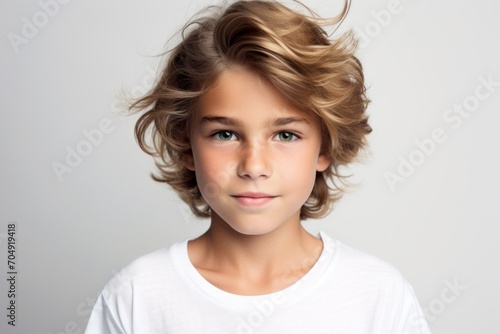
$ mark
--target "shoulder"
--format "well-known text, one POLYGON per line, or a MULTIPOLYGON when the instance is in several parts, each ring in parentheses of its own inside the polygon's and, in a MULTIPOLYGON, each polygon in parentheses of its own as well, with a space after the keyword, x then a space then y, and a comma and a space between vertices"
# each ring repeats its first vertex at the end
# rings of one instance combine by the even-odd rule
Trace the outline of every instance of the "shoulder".
POLYGON ((382 276, 386 276, 401 277, 401 272, 394 266, 390 263, 375 255, 344 244, 338 241, 338 247, 342 257, 346 264, 350 266, 351 270, 365 272, 369 272, 373 274, 377 274, 382 276))
POLYGON ((162 320, 165 312, 168 308, 168 301, 179 300, 179 287, 183 285, 176 272, 172 253, 177 248, 182 247, 182 243, 177 243, 170 246, 142 256, 136 259, 115 274, 103 288, 93 308, 85 333, 127 333, 136 332, 132 329, 138 324, 145 328, 144 332, 151 333, 165 332, 162 320))
POLYGON ((400 271, 394 266, 381 258, 345 244, 338 240, 331 238, 322 232, 325 240, 325 246, 330 245, 332 252, 332 260, 329 269, 328 280, 331 286, 339 287, 359 293, 390 294, 394 298, 404 298, 403 296, 412 291, 411 287, 400 271))
POLYGON ((144 255, 140 256, 118 271, 114 275, 103 288, 102 295, 116 295, 130 290, 135 287, 136 288, 144 286, 154 286, 160 282, 166 282, 172 274, 173 263, 171 253, 180 242, 172 245, 144 255))
POLYGON ((388 262, 375 255, 363 251, 351 246, 347 245, 340 241, 326 236, 333 245, 333 250, 337 268, 337 273, 341 273, 346 275, 359 276, 364 276, 368 275, 373 278, 402 280, 404 277, 398 269, 388 262))
POLYGON ((343 310, 349 309, 359 315, 365 314, 366 319, 371 319, 375 322, 370 326, 374 328, 383 328, 378 332, 397 333, 430 333, 414 290, 399 270, 391 264, 376 256, 362 251, 326 236, 332 245, 333 255, 327 280, 322 292, 336 299, 342 306, 343 310))

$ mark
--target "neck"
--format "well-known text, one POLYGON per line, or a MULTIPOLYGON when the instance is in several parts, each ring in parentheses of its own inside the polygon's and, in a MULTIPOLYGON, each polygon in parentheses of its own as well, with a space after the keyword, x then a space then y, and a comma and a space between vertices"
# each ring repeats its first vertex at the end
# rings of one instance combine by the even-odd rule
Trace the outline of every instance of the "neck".
POLYGON ((211 226, 207 232, 199 238, 191 242, 191 253, 193 262, 198 269, 207 272, 216 272, 245 282, 249 285, 265 282, 269 283, 268 289, 281 288, 292 284, 305 274, 314 264, 322 251, 322 242, 307 232, 300 224, 299 213, 294 219, 265 234, 253 235, 243 234, 235 230, 219 217, 213 215, 211 226), (279 281, 282 286, 276 288, 276 281, 279 281))

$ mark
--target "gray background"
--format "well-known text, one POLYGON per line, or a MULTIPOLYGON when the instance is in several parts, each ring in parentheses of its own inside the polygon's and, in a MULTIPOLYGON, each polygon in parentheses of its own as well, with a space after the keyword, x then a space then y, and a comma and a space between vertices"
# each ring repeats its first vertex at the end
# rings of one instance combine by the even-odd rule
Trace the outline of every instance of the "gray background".
MULTIPOLYGON (((0 6, 1 107, 0 276, 1 333, 82 333, 93 301, 101 288, 114 273, 136 257, 177 241, 200 234, 208 225, 193 218, 174 193, 148 178, 154 167, 150 158, 140 151, 133 138, 133 127, 136 117, 120 115, 119 98, 125 91, 132 95, 142 94, 151 85, 158 61, 154 56, 189 17, 211 1, 129 1, 70 1, 66 3, 43 1, 1 1, 0 6), (18 271, 17 328, 6 325, 6 225, 13 221, 18 223, 18 271), (59 180, 53 168, 54 161, 64 164, 68 150, 79 148, 90 153, 59 180), (108 132, 90 148, 85 146, 85 132, 99 127, 102 122, 108 122, 108 132), (26 42, 14 48, 8 36, 23 35, 23 25, 38 23, 36 30, 25 30, 26 42), (42 3, 52 3, 48 14, 43 14, 42 3)), ((413 286, 434 333, 500 333, 500 309, 498 224, 500 215, 498 162, 500 87, 480 88, 482 100, 473 97, 483 78, 500 82, 500 47, 498 43, 500 3, 492 1, 359 1, 355 1, 342 30, 353 27, 363 39, 359 55, 365 67, 371 103, 369 110, 374 131, 370 138, 371 150, 364 163, 352 167, 358 187, 345 196, 328 218, 304 223, 313 232, 323 230, 346 243, 387 260, 400 269, 413 286), (396 173, 401 159, 411 159, 418 164, 411 174, 391 188, 385 178, 388 172, 396 173), (447 139, 425 156, 415 142, 427 140, 437 127, 447 139), (450 109, 465 103, 472 111, 469 117, 445 121, 450 109), (383 14, 394 4, 398 4, 389 17, 383 14), (454 291, 448 285, 459 285, 454 291)), ((338 2, 310 0, 304 2, 323 16, 335 15, 338 2)))

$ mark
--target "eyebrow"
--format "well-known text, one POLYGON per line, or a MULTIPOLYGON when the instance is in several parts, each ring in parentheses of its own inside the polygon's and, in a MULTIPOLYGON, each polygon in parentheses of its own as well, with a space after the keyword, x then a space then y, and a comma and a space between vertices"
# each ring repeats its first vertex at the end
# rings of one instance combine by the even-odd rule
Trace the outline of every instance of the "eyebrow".
POLYGON ((236 126, 241 124, 242 123, 237 120, 232 118, 217 116, 203 116, 200 123, 217 123, 223 125, 232 126, 236 126))
MULTIPOLYGON (((217 123, 222 125, 231 126, 239 126, 242 124, 240 121, 233 118, 217 116, 205 116, 201 118, 201 123, 217 123)), ((308 125, 311 123, 305 118, 301 117, 281 117, 283 118, 278 118, 272 121, 271 124, 272 127, 276 127, 283 126, 294 123, 302 123, 308 125)))
POLYGON ((301 123, 307 125, 311 124, 310 123, 306 118, 300 117, 286 117, 282 118, 278 118, 272 122, 272 126, 278 127, 276 126, 282 126, 294 123, 301 123))

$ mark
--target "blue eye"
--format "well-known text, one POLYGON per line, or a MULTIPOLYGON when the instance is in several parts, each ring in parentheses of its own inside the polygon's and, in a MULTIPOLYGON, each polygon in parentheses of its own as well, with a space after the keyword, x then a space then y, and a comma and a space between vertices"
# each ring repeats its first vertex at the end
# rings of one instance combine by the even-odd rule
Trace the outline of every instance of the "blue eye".
POLYGON ((223 131, 219 131, 215 133, 212 135, 213 137, 214 138, 221 141, 226 141, 235 140, 236 136, 232 132, 224 130, 223 131))
POLYGON ((292 141, 298 139, 298 137, 294 134, 290 132, 284 131, 280 132, 274 137, 278 140, 281 141, 292 141))

